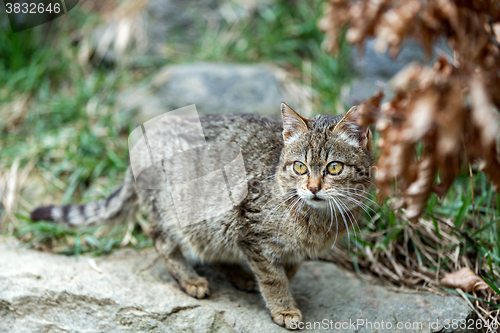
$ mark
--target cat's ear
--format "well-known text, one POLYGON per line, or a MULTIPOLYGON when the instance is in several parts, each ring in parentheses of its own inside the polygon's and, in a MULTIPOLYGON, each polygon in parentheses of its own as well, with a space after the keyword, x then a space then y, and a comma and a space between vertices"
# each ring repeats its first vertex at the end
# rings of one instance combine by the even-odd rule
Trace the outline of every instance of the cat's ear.
POLYGON ((364 127, 358 126, 357 122, 360 116, 360 111, 357 106, 353 106, 335 126, 333 130, 335 132, 341 132, 346 134, 350 138, 355 140, 360 146, 368 148, 371 152, 372 147, 371 138, 371 134, 370 130, 368 126, 364 127))
POLYGON ((281 103, 281 109, 283 124, 283 136, 285 143, 289 143, 294 136, 300 133, 306 132, 308 129, 307 124, 309 120, 301 116, 287 105, 285 103, 281 103))

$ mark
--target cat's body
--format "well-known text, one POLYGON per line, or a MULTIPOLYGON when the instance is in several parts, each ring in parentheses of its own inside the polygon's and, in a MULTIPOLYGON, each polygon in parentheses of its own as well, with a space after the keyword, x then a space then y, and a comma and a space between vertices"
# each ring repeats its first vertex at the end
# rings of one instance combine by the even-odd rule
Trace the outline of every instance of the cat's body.
MULTIPOLYGON (((255 115, 213 116, 202 117, 201 122, 207 143, 232 142, 241 147, 248 183, 248 194, 241 203, 215 217, 189 224, 189 213, 177 210, 168 189, 150 190, 136 186, 130 168, 122 186, 106 200, 81 206, 53 207, 41 207, 32 212, 32 220, 42 219, 68 222, 75 225, 100 222, 135 212, 139 206, 148 211, 152 235, 155 246, 167 269, 185 292, 194 297, 203 298, 209 294, 208 283, 189 266, 184 256, 187 252, 204 262, 213 264, 241 289, 254 290, 258 285, 275 322, 290 329, 302 318, 289 291, 289 282, 304 259, 317 257, 331 248, 336 240, 350 225, 354 226, 362 207, 365 192, 348 189, 361 184, 367 190, 370 186, 369 170, 372 160, 368 132, 355 126, 354 111, 345 117, 321 116, 306 120, 283 104, 283 122, 255 115), (241 264, 249 264, 254 276, 246 271, 241 264)), ((155 136, 164 137, 160 125, 155 136)))

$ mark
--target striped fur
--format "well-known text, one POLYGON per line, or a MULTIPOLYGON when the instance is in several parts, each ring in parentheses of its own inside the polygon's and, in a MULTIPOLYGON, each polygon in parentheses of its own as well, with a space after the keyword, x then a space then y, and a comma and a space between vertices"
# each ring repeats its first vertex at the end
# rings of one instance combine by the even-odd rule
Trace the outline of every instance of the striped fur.
POLYGON ((49 221, 61 223, 66 223, 72 226, 80 226, 94 224, 98 224, 113 220, 120 217, 125 217, 133 213, 137 208, 137 195, 134 187, 132 173, 128 170, 123 184, 118 187, 110 196, 103 200, 88 203, 80 205, 74 205, 56 206, 52 205, 39 207, 32 211, 30 215, 32 221, 49 221))

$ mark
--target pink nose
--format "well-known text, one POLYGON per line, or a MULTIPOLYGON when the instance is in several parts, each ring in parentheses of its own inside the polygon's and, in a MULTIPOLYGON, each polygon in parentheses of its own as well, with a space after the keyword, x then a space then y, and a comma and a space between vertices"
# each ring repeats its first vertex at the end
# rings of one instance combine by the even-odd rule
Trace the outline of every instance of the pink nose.
POLYGON ((320 189, 320 188, 316 186, 317 187, 309 186, 308 189, 314 194, 316 194, 320 189))

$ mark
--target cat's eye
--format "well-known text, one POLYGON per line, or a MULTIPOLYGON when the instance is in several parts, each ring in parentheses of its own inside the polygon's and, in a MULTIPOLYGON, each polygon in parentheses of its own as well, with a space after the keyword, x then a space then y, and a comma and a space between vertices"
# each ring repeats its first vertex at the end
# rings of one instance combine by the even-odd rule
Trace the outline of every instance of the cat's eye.
POLYGON ((332 175, 338 175, 342 173, 344 168, 344 164, 340 162, 333 162, 327 165, 327 172, 332 175))
POLYGON ((298 175, 302 175, 306 174, 308 170, 306 166, 302 163, 297 161, 295 163, 294 161, 293 168, 294 172, 298 174, 298 175))

